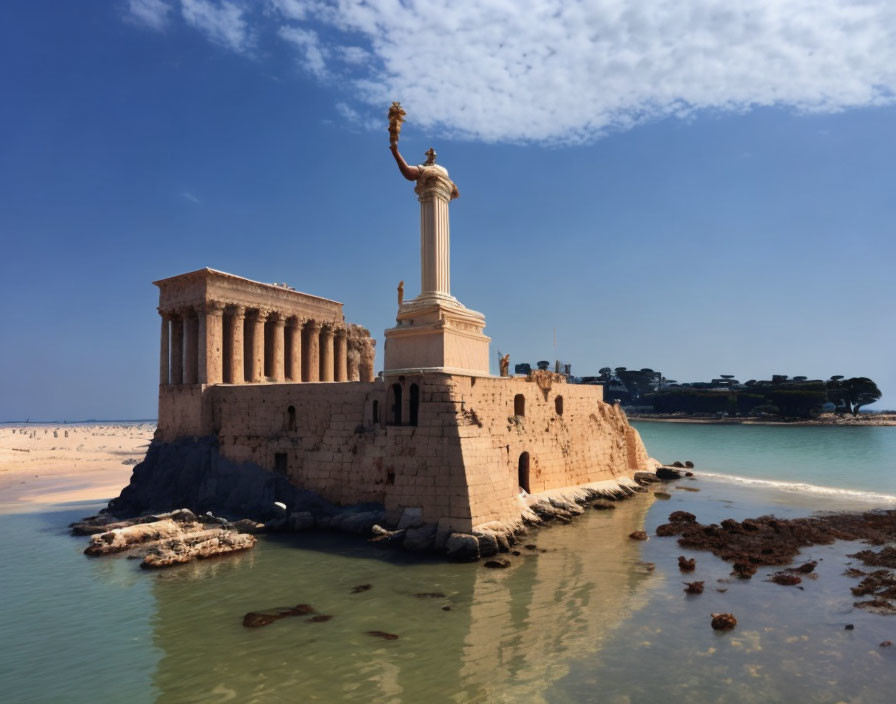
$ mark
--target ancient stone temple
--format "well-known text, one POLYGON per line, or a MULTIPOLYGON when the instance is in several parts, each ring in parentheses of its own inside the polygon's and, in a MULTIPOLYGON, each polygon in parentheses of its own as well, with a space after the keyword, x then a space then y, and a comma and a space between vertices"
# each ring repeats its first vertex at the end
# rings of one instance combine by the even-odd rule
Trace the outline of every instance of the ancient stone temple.
MULTIPOLYGON (((489 375, 489 338, 484 334, 485 316, 462 305, 450 292, 449 205, 459 191, 431 149, 424 164, 409 167, 396 148, 403 112, 392 106, 391 149, 402 174, 414 183, 420 207, 421 278, 419 295, 405 301, 401 282, 395 326, 385 331, 383 374, 374 374, 374 343, 365 328, 345 322, 342 304, 277 285, 263 284, 207 268, 160 281, 161 350, 158 434, 149 454, 187 443, 206 443, 214 457, 196 460, 197 449, 185 449, 202 472, 213 472, 217 462, 228 462, 227 474, 204 480, 201 490, 189 485, 178 489, 193 509, 244 510, 230 487, 244 476, 269 476, 339 506, 381 504, 386 525, 412 525, 423 538, 416 543, 441 545, 449 534, 504 529, 534 515, 530 507, 556 492, 592 487, 613 490, 632 483, 633 473, 650 465, 640 438, 618 406, 604 403, 601 386, 567 384, 564 376, 541 370, 522 376, 506 376, 506 358, 500 376, 489 375)), ((132 510, 162 508, 129 487, 117 503, 132 510)), ((137 468, 132 484, 158 482, 151 469, 137 468)), ((297 510, 281 490, 277 500, 287 504, 287 513, 297 510)), ((165 475, 167 484, 179 482, 177 471, 165 475)))

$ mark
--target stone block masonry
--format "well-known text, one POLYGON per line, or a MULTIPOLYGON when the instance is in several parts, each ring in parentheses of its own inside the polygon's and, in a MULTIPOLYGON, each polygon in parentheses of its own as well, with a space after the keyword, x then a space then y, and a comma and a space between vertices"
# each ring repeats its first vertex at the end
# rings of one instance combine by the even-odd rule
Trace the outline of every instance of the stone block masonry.
POLYGON ((415 375, 388 376, 384 381, 345 383, 280 383, 160 387, 159 441, 170 442, 188 435, 217 437, 221 457, 237 463, 250 463, 287 477, 293 485, 313 491, 340 506, 369 502, 381 503, 395 523, 406 508, 420 508, 423 520, 452 531, 467 532, 494 521, 514 522, 526 511, 530 495, 602 481, 623 479, 648 466, 648 458, 638 435, 618 406, 604 403, 600 386, 571 385, 549 372, 536 372, 528 377, 479 377, 428 372, 415 375))

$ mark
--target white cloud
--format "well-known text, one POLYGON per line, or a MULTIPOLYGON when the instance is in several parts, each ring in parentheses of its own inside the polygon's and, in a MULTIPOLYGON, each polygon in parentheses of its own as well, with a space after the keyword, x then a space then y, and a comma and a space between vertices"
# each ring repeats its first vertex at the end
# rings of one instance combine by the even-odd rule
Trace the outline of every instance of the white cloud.
POLYGON ((293 16, 280 7, 284 17, 313 18, 334 30, 365 38, 379 68, 352 81, 360 100, 380 108, 395 98, 403 101, 411 121, 483 140, 578 141, 663 116, 687 116, 699 110, 741 111, 757 106, 781 105, 809 111, 834 111, 857 106, 893 104, 896 84, 896 3, 888 0, 455 0, 449 3, 366 2, 362 0, 336 0, 332 3, 293 3, 293 16))
POLYGON ((192 193, 188 191, 183 191, 180 195, 185 199, 195 204, 200 204, 201 202, 199 198, 192 193))
MULTIPOLYGON (((280 25, 276 35, 296 47, 302 67, 319 80, 330 82, 341 92, 340 102, 355 113, 380 115, 391 100, 401 100, 413 125, 486 141, 576 142, 594 139, 605 133, 667 116, 686 118, 700 111, 745 111, 758 106, 782 106, 804 111, 834 111, 896 103, 896 2, 892 0, 453 0, 449 3, 390 0, 272 0, 249 11, 229 0, 181 0, 184 18, 218 43, 245 53, 256 36, 265 36, 263 23, 280 25)), ((132 5, 155 6, 160 0, 133 0, 132 5)))
POLYGON ((182 14, 186 22, 202 32, 213 42, 240 53, 247 53, 251 48, 253 40, 241 5, 225 0, 217 2, 209 0, 181 0, 182 14))
POLYGON ((317 34, 313 31, 291 26, 281 28, 278 33, 282 38, 297 47, 302 58, 302 64, 311 73, 319 78, 325 78, 328 74, 324 50, 319 42, 317 34))
POLYGON ((128 19, 136 23, 148 26, 153 29, 161 31, 168 25, 168 15, 171 10, 171 6, 163 0, 128 0, 126 10, 128 19))

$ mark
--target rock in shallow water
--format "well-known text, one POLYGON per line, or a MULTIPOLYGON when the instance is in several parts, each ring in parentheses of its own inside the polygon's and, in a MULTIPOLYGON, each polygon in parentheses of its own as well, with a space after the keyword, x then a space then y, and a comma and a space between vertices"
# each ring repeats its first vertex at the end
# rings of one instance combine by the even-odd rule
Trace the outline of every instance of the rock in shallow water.
POLYGON ((275 621, 286 617, 313 614, 315 609, 306 604, 300 604, 294 607, 279 607, 275 609, 259 612, 249 612, 244 615, 243 622, 243 626, 250 628, 255 628, 265 626, 275 621))
POLYGON ((400 637, 398 635, 386 632, 375 630, 371 631, 367 631, 366 634, 375 637, 381 638, 385 640, 396 640, 400 637))
POLYGON ((679 556, 678 560, 678 564, 680 571, 685 572, 695 571, 694 570, 696 566, 696 560, 693 558, 687 558, 683 556, 679 556))
POLYGON ((737 621, 733 614, 727 613, 717 613, 712 615, 711 627, 715 630, 731 630, 737 625, 737 621))

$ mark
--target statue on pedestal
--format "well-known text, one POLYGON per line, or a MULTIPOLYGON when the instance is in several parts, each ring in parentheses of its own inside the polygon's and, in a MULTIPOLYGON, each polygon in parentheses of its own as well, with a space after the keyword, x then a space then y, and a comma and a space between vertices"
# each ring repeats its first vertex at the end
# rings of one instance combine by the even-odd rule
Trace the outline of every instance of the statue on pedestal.
POLYGON ((434 186, 443 185, 447 188, 450 200, 459 197, 459 192, 455 184, 449 179, 447 170, 435 163, 437 154, 432 147, 425 153, 427 158, 423 165, 409 166, 398 150, 398 143, 401 127, 406 113, 401 107, 399 102, 393 102, 388 112, 390 140, 390 149, 402 175, 408 180, 418 182, 415 190, 420 194, 424 190, 434 186))
POLYGON ((398 300, 398 304, 399 308, 402 305, 404 297, 404 282, 405 281, 401 280, 397 288, 398 300))

